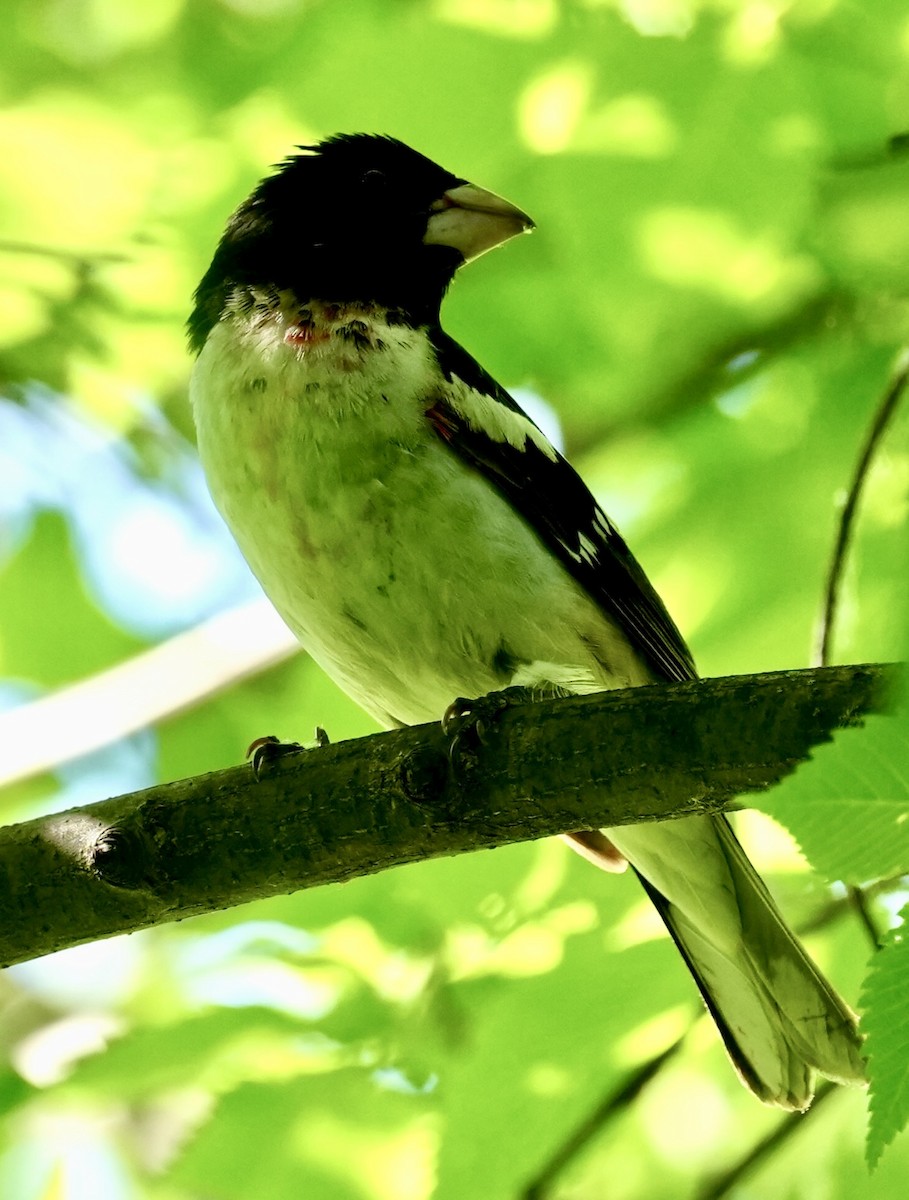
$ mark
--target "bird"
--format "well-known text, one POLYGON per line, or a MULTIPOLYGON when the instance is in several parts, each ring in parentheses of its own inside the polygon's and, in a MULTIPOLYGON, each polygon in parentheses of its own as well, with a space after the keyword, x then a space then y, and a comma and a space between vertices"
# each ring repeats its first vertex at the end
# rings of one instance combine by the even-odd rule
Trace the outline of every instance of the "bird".
MULTIPOLYGON (((190 387, 200 457, 214 501, 267 596, 313 659, 384 728, 436 721, 458 697, 496 696, 512 689, 535 699, 697 678, 692 655, 645 573, 580 476, 507 391, 440 326, 442 300, 461 267, 535 226, 530 217, 509 201, 458 176, 392 136, 351 132, 299 147, 265 177, 231 216, 195 294, 187 333, 195 360, 190 387)), ((740 1079, 762 1102, 792 1111, 809 1107, 818 1073, 840 1083, 860 1083, 866 1078, 856 1017, 798 942, 724 816, 701 815, 568 835, 577 850, 607 871, 631 864, 693 977, 740 1079)))

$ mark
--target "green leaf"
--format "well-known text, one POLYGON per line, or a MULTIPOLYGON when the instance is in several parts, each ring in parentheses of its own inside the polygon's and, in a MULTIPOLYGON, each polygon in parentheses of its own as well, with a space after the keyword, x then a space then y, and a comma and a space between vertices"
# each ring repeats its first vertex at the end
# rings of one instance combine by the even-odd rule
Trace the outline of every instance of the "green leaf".
MULTIPOLYGON (((862 999, 864 1012, 863 1027, 866 1031, 870 1081, 870 1117, 866 1147, 866 1157, 870 1168, 876 1167, 884 1150, 909 1119, 909 988, 909 945, 904 925, 891 933, 883 949, 875 956, 862 999)), ((909 915, 909 905, 900 913, 904 923, 909 915)))
POLYGON ((905 716, 872 716, 863 728, 838 731, 830 744, 815 748, 810 761, 773 791, 756 798, 754 803, 790 830, 813 866, 826 877, 856 884, 909 871, 909 730, 905 716))

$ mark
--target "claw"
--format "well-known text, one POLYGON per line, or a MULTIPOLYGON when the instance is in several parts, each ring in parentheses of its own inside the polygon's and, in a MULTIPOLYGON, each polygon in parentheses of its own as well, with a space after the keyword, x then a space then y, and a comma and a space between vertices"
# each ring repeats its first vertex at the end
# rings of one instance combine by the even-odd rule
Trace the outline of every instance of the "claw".
POLYGON ((248 760, 263 751, 265 746, 279 744, 279 739, 274 735, 265 735, 257 738, 252 741, 247 748, 244 757, 248 760))
POLYGON ((246 758, 250 760, 253 773, 257 781, 261 779, 263 770, 270 767, 281 758, 301 751, 303 747, 298 742, 282 742, 274 735, 265 735, 254 740, 247 749, 246 758))
POLYGON ((485 744, 487 733, 501 712, 506 709, 527 702, 532 698, 528 688, 515 686, 474 699, 458 697, 448 707, 442 717, 441 726, 444 734, 450 738, 448 753, 451 764, 455 766, 458 757, 466 747, 468 739, 479 745, 485 744))
POLYGON ((254 739, 247 749, 245 757, 250 761, 255 778, 260 781, 263 770, 269 767, 282 758, 299 753, 311 748, 322 748, 330 744, 329 736, 322 727, 317 726, 312 746, 294 742, 283 742, 274 735, 267 735, 254 739))
POLYGON ((473 701, 459 696, 446 709, 441 720, 442 732, 449 737, 455 737, 459 726, 471 711, 473 701))

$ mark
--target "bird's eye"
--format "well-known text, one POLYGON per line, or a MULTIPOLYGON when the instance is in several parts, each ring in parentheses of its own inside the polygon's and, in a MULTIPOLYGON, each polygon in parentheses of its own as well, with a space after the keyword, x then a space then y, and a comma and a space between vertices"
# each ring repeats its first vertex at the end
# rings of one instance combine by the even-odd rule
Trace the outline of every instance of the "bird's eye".
POLYGON ((361 176, 360 181, 361 185, 371 189, 375 189, 384 186, 386 182, 386 176, 381 170, 372 169, 367 171, 361 176))

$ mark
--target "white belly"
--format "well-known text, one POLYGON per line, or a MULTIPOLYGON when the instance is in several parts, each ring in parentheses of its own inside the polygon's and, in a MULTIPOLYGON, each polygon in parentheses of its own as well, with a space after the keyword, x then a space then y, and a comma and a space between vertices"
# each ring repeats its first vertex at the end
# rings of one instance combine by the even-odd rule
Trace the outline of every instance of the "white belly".
POLYGON ((443 383, 433 360, 405 352, 412 330, 383 329, 384 351, 330 345, 301 351, 284 344, 281 330, 253 332, 244 340, 225 324, 214 329, 195 369, 193 395, 200 451, 213 497, 265 591, 305 647, 339 684, 384 724, 437 719, 456 695, 475 696, 516 683, 554 682, 580 692, 646 681, 646 674, 610 624, 489 483, 438 442, 425 417, 428 399, 443 383), (590 644, 603 646, 604 655, 593 655, 590 644))

